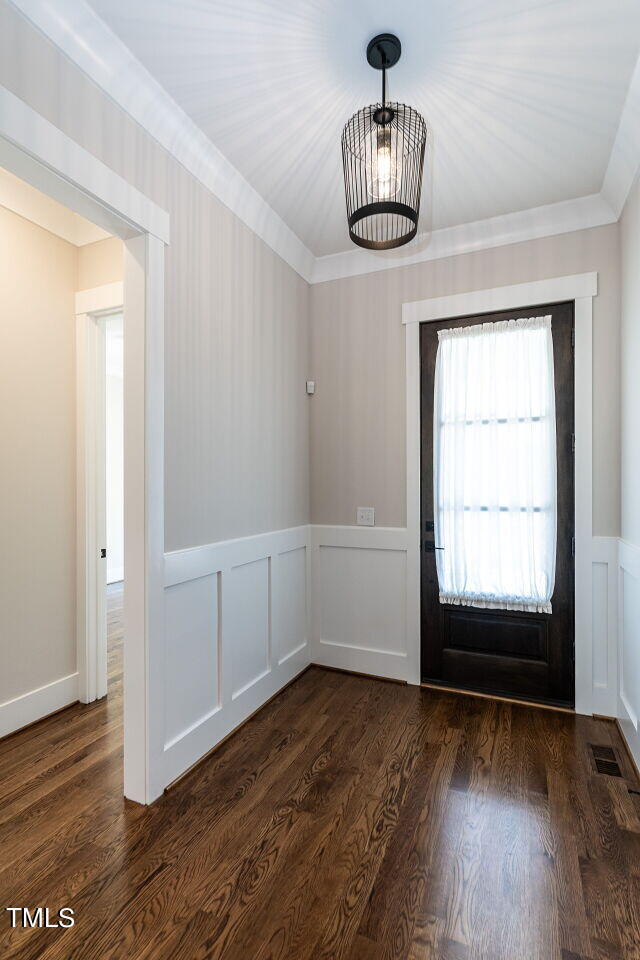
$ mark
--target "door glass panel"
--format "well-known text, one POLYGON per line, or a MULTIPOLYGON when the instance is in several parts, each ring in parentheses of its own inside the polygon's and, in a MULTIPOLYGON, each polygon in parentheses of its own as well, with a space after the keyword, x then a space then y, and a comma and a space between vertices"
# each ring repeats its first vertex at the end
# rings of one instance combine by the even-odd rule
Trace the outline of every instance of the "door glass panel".
POLYGON ((557 503, 555 404, 551 316, 479 324, 440 331, 436 361, 434 409, 434 493, 438 583, 441 603, 550 613, 555 577, 557 503))

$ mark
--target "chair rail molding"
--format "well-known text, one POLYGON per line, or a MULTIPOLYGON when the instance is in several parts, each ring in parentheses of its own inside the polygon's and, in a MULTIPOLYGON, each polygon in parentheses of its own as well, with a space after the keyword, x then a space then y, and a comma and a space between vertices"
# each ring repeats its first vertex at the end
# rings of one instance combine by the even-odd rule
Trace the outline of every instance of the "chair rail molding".
POLYGON ((597 272, 475 291, 403 304, 402 321, 405 326, 406 354, 407 508, 407 612, 408 656, 411 663, 409 681, 420 683, 420 356, 419 323, 498 310, 519 309, 544 303, 573 300, 575 304, 575 504, 575 708, 577 713, 592 714, 594 700, 593 675, 592 542, 592 299, 597 293, 597 272))

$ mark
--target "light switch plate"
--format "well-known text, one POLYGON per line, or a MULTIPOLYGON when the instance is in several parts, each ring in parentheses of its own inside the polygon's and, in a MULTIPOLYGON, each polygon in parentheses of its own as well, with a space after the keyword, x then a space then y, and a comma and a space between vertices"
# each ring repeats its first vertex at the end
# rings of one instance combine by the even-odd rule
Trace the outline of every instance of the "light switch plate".
POLYGON ((375 512, 373 507, 357 507, 357 525, 368 526, 375 526, 375 512))

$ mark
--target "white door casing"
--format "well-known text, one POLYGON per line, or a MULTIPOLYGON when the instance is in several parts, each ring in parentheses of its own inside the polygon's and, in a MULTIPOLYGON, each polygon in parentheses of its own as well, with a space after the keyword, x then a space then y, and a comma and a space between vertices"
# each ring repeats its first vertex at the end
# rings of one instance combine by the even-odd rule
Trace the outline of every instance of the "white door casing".
MULTIPOLYGON (((169 215, 162 209, 4 87, 0 85, 0 165, 54 199, 125 241, 124 296, 125 332, 124 343, 124 374, 125 564, 128 572, 125 600, 124 687, 124 795, 140 803, 151 803, 163 791, 163 754, 164 554, 164 247, 169 241, 169 215)), ((82 316, 86 311, 81 301, 76 308, 82 316)))
POLYGON ((106 560, 100 556, 106 544, 106 503, 105 462, 106 437, 105 394, 105 323, 110 314, 122 311, 124 303, 124 283, 117 282, 76 294, 76 438, 77 636, 78 695, 81 702, 88 703, 107 695, 106 572, 106 560))
POLYGON ((574 375, 575 431, 575 711, 589 716, 593 711, 592 571, 592 301, 597 294, 597 273, 593 272, 404 303, 402 310, 402 322, 405 326, 406 346, 407 514, 407 681, 420 684, 420 358, 419 323, 573 300, 575 306, 575 371, 574 375))

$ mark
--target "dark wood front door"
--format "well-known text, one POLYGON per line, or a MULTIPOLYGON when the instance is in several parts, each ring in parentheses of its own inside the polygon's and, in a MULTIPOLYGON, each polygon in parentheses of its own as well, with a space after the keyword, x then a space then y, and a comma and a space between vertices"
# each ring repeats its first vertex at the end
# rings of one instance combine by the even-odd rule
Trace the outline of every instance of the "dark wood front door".
POLYGON ((574 415, 573 302, 420 324, 421 384, 421 671, 423 681, 510 697, 573 705, 574 697, 574 415), (556 420, 557 480, 557 539, 555 588, 551 599, 552 613, 534 613, 441 603, 435 549, 448 546, 434 543, 434 438, 433 434, 434 382, 439 330, 475 324, 543 315, 552 317, 556 420))

